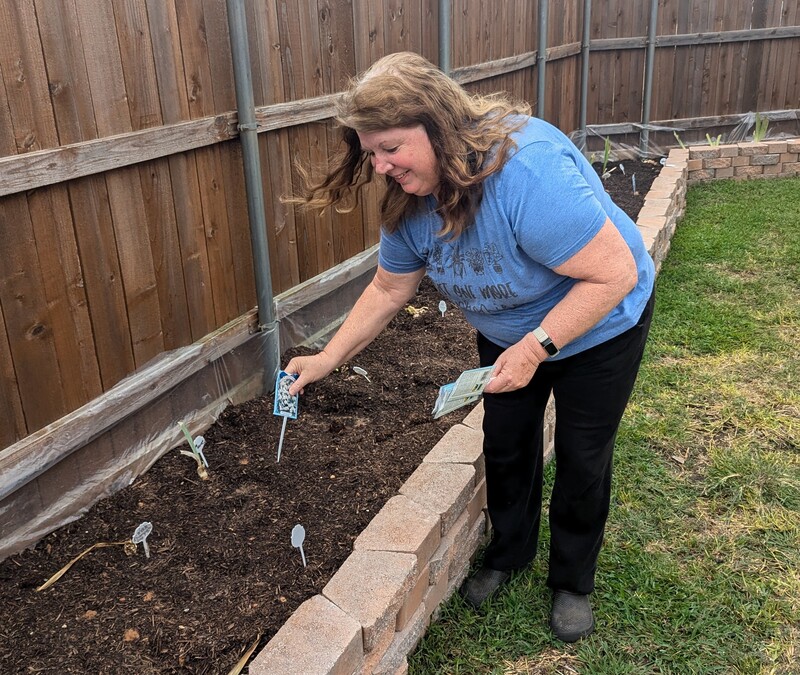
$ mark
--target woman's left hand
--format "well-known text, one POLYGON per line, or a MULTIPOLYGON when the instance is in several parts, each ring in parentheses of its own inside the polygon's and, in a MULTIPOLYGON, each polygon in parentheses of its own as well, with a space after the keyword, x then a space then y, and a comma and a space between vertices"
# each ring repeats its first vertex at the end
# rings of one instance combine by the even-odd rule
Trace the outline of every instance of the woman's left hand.
POLYGON ((501 393, 513 391, 524 387, 530 382, 539 364, 546 356, 542 348, 531 334, 527 334, 522 340, 508 348, 498 357, 492 374, 492 378, 484 389, 484 393, 501 393))

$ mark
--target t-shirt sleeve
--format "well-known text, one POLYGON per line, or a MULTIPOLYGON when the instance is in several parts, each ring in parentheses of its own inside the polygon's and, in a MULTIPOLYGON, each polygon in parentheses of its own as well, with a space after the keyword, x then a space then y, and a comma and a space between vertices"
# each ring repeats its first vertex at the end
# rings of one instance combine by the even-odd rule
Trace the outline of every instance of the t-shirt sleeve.
POLYGON ((426 260, 411 242, 402 227, 390 234, 381 231, 379 251, 379 263, 383 268, 392 273, 401 274, 414 272, 426 266, 426 260))
POLYGON ((504 167, 502 179, 503 205, 518 245, 530 258, 550 268, 561 265, 583 248, 599 231, 605 222, 607 215, 588 182, 568 152, 551 143, 537 142, 520 149, 504 167))

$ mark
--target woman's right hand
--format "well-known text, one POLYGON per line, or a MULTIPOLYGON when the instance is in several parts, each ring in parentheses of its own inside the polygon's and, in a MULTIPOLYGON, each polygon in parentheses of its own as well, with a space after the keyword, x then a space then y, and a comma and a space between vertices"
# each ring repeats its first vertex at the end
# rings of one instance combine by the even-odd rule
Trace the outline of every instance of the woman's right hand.
POLYGON ((289 387, 289 395, 303 394, 305 385, 319 380, 326 376, 336 368, 338 364, 331 360, 328 354, 323 350, 317 354, 310 356, 302 356, 291 359, 284 369, 286 373, 296 376, 294 383, 289 387))

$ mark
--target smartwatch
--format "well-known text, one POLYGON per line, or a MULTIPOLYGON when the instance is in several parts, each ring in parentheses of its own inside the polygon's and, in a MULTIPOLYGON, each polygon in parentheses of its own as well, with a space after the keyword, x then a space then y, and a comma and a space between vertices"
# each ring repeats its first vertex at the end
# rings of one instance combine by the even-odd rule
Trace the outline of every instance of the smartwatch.
POLYGON ((548 355, 549 356, 556 356, 560 351, 558 347, 553 342, 545 330, 540 326, 532 331, 534 336, 539 342, 548 355))

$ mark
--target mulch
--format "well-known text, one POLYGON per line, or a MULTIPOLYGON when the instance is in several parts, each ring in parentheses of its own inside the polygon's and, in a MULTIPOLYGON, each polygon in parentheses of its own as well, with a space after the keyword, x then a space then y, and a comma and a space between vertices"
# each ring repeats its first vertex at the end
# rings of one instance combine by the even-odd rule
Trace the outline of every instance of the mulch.
MULTIPOLYGON (((434 421, 430 414, 440 386, 455 379, 464 369, 477 366, 474 332, 455 307, 440 315, 438 293, 426 278, 411 305, 421 313, 400 312, 379 337, 357 357, 320 382, 310 385, 300 400, 300 417, 288 422, 280 463, 275 460, 282 419, 272 415, 272 395, 227 408, 205 435, 210 480, 200 480, 193 460, 173 449, 129 487, 96 505, 85 517, 50 534, 33 547, 0 563, 0 673, 227 673, 252 644, 264 645, 303 601, 320 591, 350 553, 354 539, 414 470, 442 435, 469 412, 465 408, 434 421), (47 591, 34 590, 70 560, 97 542, 124 542, 143 521, 153 522, 147 559, 140 544, 132 556, 121 545, 97 549, 86 555, 47 591), (299 549, 292 546, 291 531, 299 523, 305 528, 305 568, 299 549), (369 380, 353 371, 354 365, 365 369, 369 380)), ((634 218, 660 165, 628 162, 627 178, 616 170, 606 182, 607 189, 634 218), (629 176, 636 171, 639 195, 631 194, 629 176)), ((294 353, 309 353, 300 347, 283 356, 282 364, 294 353)))

